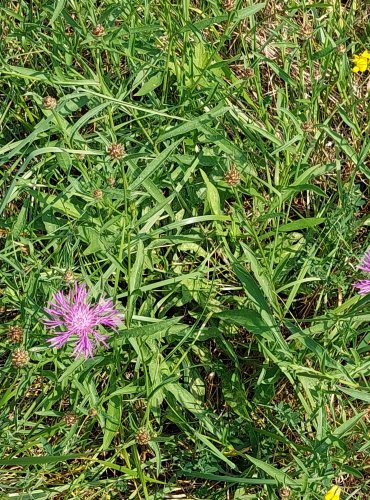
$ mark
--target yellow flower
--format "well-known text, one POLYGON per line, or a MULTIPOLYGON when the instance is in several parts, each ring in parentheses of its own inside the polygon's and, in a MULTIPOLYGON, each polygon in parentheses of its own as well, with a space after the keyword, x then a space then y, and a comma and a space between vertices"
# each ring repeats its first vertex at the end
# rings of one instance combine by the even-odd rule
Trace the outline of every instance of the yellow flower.
POLYGON ((370 65, 370 53, 367 49, 360 55, 354 55, 353 60, 355 65, 352 70, 352 71, 356 73, 359 72, 365 72, 368 68, 370 65))
POLYGON ((335 485, 325 494, 324 499, 325 500, 340 500, 341 489, 340 487, 335 485))

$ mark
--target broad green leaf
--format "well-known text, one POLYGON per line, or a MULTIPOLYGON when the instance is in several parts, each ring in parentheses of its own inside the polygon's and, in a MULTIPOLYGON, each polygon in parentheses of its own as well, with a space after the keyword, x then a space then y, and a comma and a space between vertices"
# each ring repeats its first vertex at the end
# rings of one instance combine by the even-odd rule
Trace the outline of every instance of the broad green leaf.
MULTIPOLYGON (((110 445, 120 426, 122 414, 122 399, 119 395, 115 395, 109 398, 105 424, 106 426, 104 430, 103 441, 101 449, 106 451, 110 445)), ((112 388, 112 392, 115 390, 112 388)))
POLYGON ((203 170, 200 170, 202 176, 206 186, 207 194, 207 200, 211 209, 211 212, 215 215, 220 215, 222 212, 220 206, 220 199, 219 194, 217 189, 209 180, 206 174, 203 170))
POLYGON ((301 219, 279 226, 279 231, 282 232, 297 231, 299 230, 311 228, 321 224, 326 220, 325 218, 313 217, 309 218, 307 218, 301 219))
POLYGON ((245 328, 252 333, 256 335, 260 335, 264 336, 268 339, 269 338, 268 333, 270 328, 262 319, 260 314, 256 311, 251 309, 244 308, 242 309, 235 309, 215 314, 214 316, 219 318, 241 326, 245 328))

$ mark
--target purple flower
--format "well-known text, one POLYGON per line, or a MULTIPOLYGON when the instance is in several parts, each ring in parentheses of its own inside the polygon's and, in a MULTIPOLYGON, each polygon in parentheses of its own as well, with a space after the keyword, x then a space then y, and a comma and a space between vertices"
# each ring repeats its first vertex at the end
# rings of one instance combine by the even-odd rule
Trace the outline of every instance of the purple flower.
POLYGON ((46 327, 51 328, 60 328, 60 331, 55 331, 53 337, 47 340, 54 347, 59 348, 66 344, 71 336, 78 336, 73 353, 76 358, 82 355, 86 358, 93 357, 97 346, 103 345, 109 347, 106 342, 108 336, 100 334, 95 327, 102 325, 108 327, 115 328, 123 318, 123 315, 115 308, 111 299, 101 299, 97 304, 93 305, 89 301, 85 283, 79 286, 76 282, 74 289, 70 289, 68 294, 64 295, 62 291, 56 292, 52 297, 52 301, 48 302, 48 307, 44 309, 51 319, 46 319, 43 321, 46 327))
POLYGON ((361 280, 357 282, 352 286, 359 290, 358 292, 361 296, 370 292, 370 280, 361 280))
MULTIPOLYGON (((360 291, 358 293, 362 295, 366 294, 370 292, 370 280, 368 279, 364 279, 366 280, 361 280, 352 285, 360 291)), ((366 272, 370 273, 370 249, 365 252, 361 264, 357 266, 360 269, 366 272)))
POLYGON ((370 249, 366 251, 363 257, 361 264, 357 266, 360 269, 366 272, 370 272, 370 249))

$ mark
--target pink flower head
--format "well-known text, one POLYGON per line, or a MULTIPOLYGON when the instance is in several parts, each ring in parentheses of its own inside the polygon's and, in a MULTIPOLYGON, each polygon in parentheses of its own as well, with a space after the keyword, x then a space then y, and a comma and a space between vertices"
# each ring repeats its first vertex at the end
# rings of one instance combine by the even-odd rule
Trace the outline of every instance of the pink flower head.
POLYGON ((86 358, 93 357, 97 346, 103 345, 109 347, 106 342, 107 336, 98 332, 96 328, 100 325, 108 327, 115 328, 124 317, 113 305, 112 299, 101 299, 97 304, 93 305, 89 301, 85 283, 79 286, 76 282, 74 289, 70 289, 67 295, 64 295, 62 291, 56 292, 52 297, 52 301, 48 302, 48 307, 44 309, 51 319, 46 319, 43 321, 46 327, 51 328, 60 328, 60 331, 55 331, 53 337, 47 340, 54 347, 59 348, 66 344, 71 336, 78 336, 73 353, 76 358, 82 355, 86 358))
MULTIPOLYGON (((366 294, 370 292, 370 281, 369 279, 366 279, 356 282, 353 286, 359 290, 358 293, 362 295, 366 294)), ((366 272, 370 273, 370 249, 365 252, 361 264, 357 266, 360 269, 366 272)))

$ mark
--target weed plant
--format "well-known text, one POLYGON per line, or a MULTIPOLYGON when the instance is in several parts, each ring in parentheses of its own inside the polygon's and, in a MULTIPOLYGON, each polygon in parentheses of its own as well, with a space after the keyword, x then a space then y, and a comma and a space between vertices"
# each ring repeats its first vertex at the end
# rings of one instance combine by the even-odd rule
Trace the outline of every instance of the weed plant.
POLYGON ((342 487, 342 498, 368 499, 370 495, 369 428, 370 415, 369 296, 358 294, 351 285, 363 275, 356 267, 369 243, 369 72, 352 72, 354 56, 369 48, 369 5, 358 0, 273 0, 269 1, 169 0, 3 0, 0 4, 0 265, 0 497, 16 499, 280 499, 321 499, 334 484, 342 487), (109 331, 109 349, 99 348, 94 357, 74 359, 72 342, 57 350, 48 344, 44 309, 55 291, 67 292, 77 282, 90 288, 92 303, 109 296, 124 318, 116 333, 109 331))

